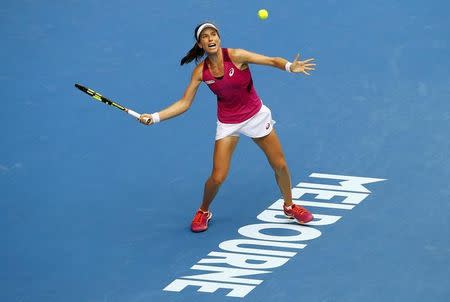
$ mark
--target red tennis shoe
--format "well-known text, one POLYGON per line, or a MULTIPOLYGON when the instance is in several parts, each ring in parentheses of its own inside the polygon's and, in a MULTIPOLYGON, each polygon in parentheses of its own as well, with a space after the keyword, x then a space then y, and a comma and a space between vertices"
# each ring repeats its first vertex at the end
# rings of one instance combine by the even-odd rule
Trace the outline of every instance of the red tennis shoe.
POLYGON ((212 213, 210 211, 204 212, 203 211, 199 209, 194 217, 192 222, 191 225, 191 230, 194 232, 201 232, 207 230, 209 221, 212 217, 212 213))
POLYGON ((298 221, 297 222, 301 224, 309 222, 313 219, 313 215, 306 209, 298 205, 294 204, 293 203, 290 209, 289 209, 284 205, 283 204, 283 209, 286 216, 290 218, 294 218, 298 221))

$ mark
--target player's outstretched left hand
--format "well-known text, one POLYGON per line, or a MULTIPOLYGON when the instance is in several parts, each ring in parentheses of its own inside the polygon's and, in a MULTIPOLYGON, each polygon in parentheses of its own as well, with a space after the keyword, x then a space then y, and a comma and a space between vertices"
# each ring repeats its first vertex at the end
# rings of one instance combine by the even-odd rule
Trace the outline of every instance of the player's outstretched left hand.
POLYGON ((298 73, 303 73, 307 75, 310 75, 309 71, 315 70, 316 63, 309 63, 311 62, 315 59, 313 58, 311 58, 304 61, 299 60, 300 56, 300 54, 297 54, 296 57, 292 63, 291 67, 290 65, 291 72, 298 73))

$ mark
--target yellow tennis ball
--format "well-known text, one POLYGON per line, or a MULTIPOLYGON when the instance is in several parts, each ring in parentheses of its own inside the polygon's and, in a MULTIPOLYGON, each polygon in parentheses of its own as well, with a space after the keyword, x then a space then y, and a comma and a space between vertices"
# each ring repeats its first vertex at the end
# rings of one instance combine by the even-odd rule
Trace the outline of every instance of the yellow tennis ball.
POLYGON ((258 12, 258 17, 262 20, 263 20, 267 19, 269 14, 267 10, 265 9, 260 9, 258 12))

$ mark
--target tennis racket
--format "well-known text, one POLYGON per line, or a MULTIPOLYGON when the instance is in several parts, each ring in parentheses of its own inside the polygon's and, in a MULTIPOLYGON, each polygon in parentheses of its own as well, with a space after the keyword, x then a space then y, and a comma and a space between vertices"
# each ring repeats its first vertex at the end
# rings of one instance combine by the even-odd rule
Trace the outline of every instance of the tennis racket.
POLYGON ((140 114, 119 104, 120 103, 113 102, 113 101, 90 89, 79 84, 75 84, 75 87, 89 95, 95 99, 101 102, 106 104, 117 108, 129 114, 138 119, 140 118, 140 114))

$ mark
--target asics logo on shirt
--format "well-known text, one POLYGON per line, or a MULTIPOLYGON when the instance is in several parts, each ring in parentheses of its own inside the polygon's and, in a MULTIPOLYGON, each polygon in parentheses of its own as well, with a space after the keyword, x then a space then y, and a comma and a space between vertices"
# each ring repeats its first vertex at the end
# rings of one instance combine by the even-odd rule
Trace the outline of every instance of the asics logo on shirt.
POLYGON ((208 85, 215 83, 215 80, 209 80, 204 82, 207 84, 208 85))
POLYGON ((234 68, 231 68, 229 71, 229 75, 231 78, 234 74, 234 68))

